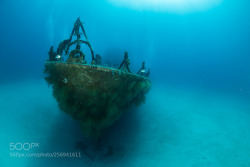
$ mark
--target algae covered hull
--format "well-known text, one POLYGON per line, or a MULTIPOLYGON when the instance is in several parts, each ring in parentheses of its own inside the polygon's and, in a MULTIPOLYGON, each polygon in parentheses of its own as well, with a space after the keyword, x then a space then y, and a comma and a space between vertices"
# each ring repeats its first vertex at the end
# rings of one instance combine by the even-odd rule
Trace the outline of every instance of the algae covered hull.
POLYGON ((151 82, 148 78, 125 72, 115 69, 102 67, 102 66, 91 65, 73 64, 58 62, 47 62, 45 65, 45 72, 46 76, 45 79, 53 88, 53 94, 57 101, 61 110, 69 114, 75 119, 80 121, 83 131, 87 137, 98 137, 103 131, 107 127, 113 124, 121 115, 124 112, 133 104, 138 105, 145 101, 145 95, 149 90, 151 86, 151 82))

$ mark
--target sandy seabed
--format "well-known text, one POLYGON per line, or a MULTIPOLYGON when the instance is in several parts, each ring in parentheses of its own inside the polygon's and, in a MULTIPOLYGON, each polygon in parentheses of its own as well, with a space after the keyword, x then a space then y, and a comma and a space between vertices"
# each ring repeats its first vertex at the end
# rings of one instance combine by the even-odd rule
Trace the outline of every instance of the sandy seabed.
POLYGON ((0 167, 7 167, 11 166, 20 167, 50 167, 55 166, 66 167, 70 166, 113 167, 197 167, 205 167, 209 166, 214 167, 250 167, 250 104, 246 99, 230 94, 222 94, 205 90, 167 85, 158 85, 154 83, 152 88, 148 94, 146 103, 138 108, 134 108, 123 116, 113 127, 108 128, 100 142, 104 149, 96 150, 93 145, 85 147, 80 150, 76 143, 84 141, 78 123, 69 116, 60 111, 55 100, 52 95, 52 89, 42 80, 29 80, 18 83, 5 84, 0 86, 0 140, 1 144, 0 151, 0 167), (69 153, 76 152, 80 152, 81 158, 66 157, 62 158, 34 157, 10 157, 10 153, 52 153, 54 152, 64 152, 69 153), (39 147, 32 148, 26 151, 10 150, 10 143, 39 143, 39 147), (112 149, 109 154, 101 153, 107 147, 112 149))

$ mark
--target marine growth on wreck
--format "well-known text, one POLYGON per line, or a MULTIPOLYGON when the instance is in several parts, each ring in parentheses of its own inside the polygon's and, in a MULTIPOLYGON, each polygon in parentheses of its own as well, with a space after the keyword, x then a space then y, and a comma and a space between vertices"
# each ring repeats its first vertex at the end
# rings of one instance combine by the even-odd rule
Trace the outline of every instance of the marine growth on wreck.
POLYGON ((98 138, 102 134, 106 127, 111 126, 114 122, 120 118, 122 114, 128 110, 131 105, 139 105, 145 101, 145 95, 149 90, 151 86, 151 82, 149 78, 150 70, 146 71, 144 61, 140 70, 135 74, 132 73, 129 68, 130 63, 127 52, 125 52, 124 59, 118 69, 105 67, 101 65, 101 55, 94 55, 94 52, 89 42, 80 18, 78 18, 75 23, 70 38, 65 40, 60 43, 57 49, 57 52, 54 52, 53 47, 50 48, 48 61, 45 64, 45 79, 49 85, 52 85, 53 91, 53 95, 57 101, 60 109, 70 115, 81 123, 82 130, 86 137, 98 138), (91 52, 92 59, 90 64, 87 64, 84 53, 80 50, 82 43, 88 46, 91 52), (72 45, 76 45, 75 49, 68 51, 72 45), (84 36, 85 40, 82 40, 80 30, 84 36), (72 42, 73 36, 76 36, 76 40, 72 42), (63 61, 63 57, 67 57, 67 61, 63 61))

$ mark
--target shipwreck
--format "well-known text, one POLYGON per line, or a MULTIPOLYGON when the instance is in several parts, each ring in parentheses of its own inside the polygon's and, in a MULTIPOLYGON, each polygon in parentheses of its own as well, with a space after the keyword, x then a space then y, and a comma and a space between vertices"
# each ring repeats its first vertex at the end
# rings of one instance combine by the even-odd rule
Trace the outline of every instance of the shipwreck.
POLYGON ((45 79, 49 85, 51 85, 53 89, 53 96, 57 101, 60 109, 68 114, 76 120, 80 122, 83 132, 86 137, 98 138, 104 131, 107 127, 112 125, 115 121, 119 119, 123 113, 127 111, 132 105, 141 105, 145 100, 145 96, 151 86, 151 80, 148 78, 150 71, 145 69, 145 63, 143 63, 142 68, 135 74, 130 71, 129 67, 130 63, 127 52, 125 52, 124 59, 119 68, 112 68, 101 65, 101 55, 94 55, 94 52, 89 42, 82 23, 79 17, 75 23, 70 38, 61 42, 58 47, 56 53, 51 46, 49 53, 49 58, 45 64, 45 79), (81 50, 81 45, 84 44, 91 50, 91 62, 88 64, 85 59, 85 55, 81 50), (71 45, 76 45, 75 49, 74 49, 69 52, 71 45), (85 40, 80 39, 83 33, 85 40), (76 36, 76 40, 72 41, 73 36, 76 36), (63 61, 66 56, 67 60, 63 61))

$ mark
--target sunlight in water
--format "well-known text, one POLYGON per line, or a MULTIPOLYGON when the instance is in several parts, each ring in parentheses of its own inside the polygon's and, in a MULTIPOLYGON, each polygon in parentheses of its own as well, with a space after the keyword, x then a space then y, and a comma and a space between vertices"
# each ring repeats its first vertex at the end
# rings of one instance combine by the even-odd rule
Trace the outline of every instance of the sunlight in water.
POLYGON ((134 9, 142 11, 145 10, 155 11, 166 12, 181 13, 185 13, 197 11, 203 11, 221 3, 223 1, 221 0, 107 0, 114 4, 121 7, 125 7, 134 9))

